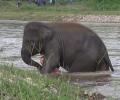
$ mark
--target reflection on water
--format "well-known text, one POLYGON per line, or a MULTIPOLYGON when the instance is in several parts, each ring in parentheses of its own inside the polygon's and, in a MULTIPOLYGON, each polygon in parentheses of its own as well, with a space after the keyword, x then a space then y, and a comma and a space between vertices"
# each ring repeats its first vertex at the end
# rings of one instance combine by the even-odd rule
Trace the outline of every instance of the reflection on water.
MULTIPOLYGON (((86 23, 82 23, 85 25, 89 27, 95 31, 102 39, 107 47, 110 58, 115 69, 114 75, 113 73, 112 76, 112 81, 106 84, 107 85, 98 86, 94 86, 93 91, 98 91, 106 95, 107 96, 112 96, 115 98, 120 98, 120 81, 119 83, 120 77, 120 42, 120 23, 86 23)), ((2 21, 2 24, 0 21, 0 62, 6 63, 4 62, 11 63, 12 63, 18 67, 22 67, 33 68, 33 67, 27 65, 21 60, 20 53, 21 46, 22 42, 23 28, 24 28, 25 22, 19 21, 20 22, 15 21, 15 23, 11 21, 12 22, 6 22, 2 21)), ((93 84, 90 82, 88 83, 84 83, 87 84, 93 84)), ((39 60, 37 55, 37 59, 39 60)))

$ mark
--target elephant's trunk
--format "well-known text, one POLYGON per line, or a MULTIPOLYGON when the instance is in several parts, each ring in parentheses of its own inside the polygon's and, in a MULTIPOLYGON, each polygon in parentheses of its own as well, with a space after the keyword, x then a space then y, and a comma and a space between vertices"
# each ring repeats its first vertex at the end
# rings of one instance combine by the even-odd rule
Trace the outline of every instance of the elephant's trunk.
POLYGON ((42 66, 30 58, 33 56, 31 54, 28 50, 24 49, 22 49, 21 52, 21 56, 23 61, 27 64, 31 66, 34 66, 41 70, 42 68, 42 66))

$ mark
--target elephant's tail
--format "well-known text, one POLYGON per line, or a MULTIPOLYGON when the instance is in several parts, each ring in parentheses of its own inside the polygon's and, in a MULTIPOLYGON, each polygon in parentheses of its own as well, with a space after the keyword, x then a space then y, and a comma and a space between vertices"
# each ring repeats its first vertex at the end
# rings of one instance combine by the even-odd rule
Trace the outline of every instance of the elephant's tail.
POLYGON ((111 71, 114 71, 112 64, 108 55, 107 53, 106 56, 104 58, 105 64, 106 62, 107 67, 110 67, 111 71))

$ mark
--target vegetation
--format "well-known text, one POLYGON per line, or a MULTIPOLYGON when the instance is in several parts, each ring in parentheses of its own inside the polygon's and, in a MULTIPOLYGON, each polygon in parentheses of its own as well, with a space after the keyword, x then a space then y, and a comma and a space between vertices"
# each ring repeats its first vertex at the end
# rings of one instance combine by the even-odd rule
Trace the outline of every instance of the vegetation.
POLYGON ((80 87, 74 86, 70 84, 66 81, 59 78, 51 78, 44 75, 44 76, 42 75, 38 72, 34 70, 26 70, 18 69, 12 66, 8 65, 0 65, 0 100, 80 100, 80 98, 84 100, 85 99, 85 95, 84 97, 83 92, 80 87))
POLYGON ((120 0, 72 0, 75 1, 71 4, 67 2, 70 0, 57 0, 57 4, 52 6, 48 4, 45 6, 38 6, 35 4, 34 3, 30 4, 26 1, 28 0, 22 0, 20 8, 17 8, 16 5, 16 0, 0 0, 0 19, 11 19, 28 20, 54 20, 59 16, 73 15, 78 15, 95 14, 112 14, 116 15, 120 14, 120 0))

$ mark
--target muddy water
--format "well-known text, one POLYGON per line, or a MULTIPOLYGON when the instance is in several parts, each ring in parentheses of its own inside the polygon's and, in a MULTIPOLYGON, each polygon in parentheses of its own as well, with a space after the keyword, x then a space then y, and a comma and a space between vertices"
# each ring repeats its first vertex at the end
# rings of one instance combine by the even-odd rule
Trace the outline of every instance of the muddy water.
MULTIPOLYGON (((111 96, 114 98, 119 100, 120 98, 120 62, 120 23, 82 23, 85 25, 89 27, 95 31, 102 39, 107 47, 110 58, 114 67, 115 71, 112 75, 112 81, 106 84, 101 86, 102 85, 97 86, 93 86, 92 89, 90 87, 90 91, 97 91, 103 94, 108 97, 111 96)), ((8 63, 13 64, 18 67, 30 68, 34 68, 33 67, 26 65, 22 60, 20 56, 20 52, 22 41, 23 29, 26 22, 20 21, 0 21, 0 62, 3 63, 8 63)), ((37 55, 37 57, 35 57, 35 60, 39 60, 37 55)), ((90 85, 90 82, 89 83, 90 85)))

